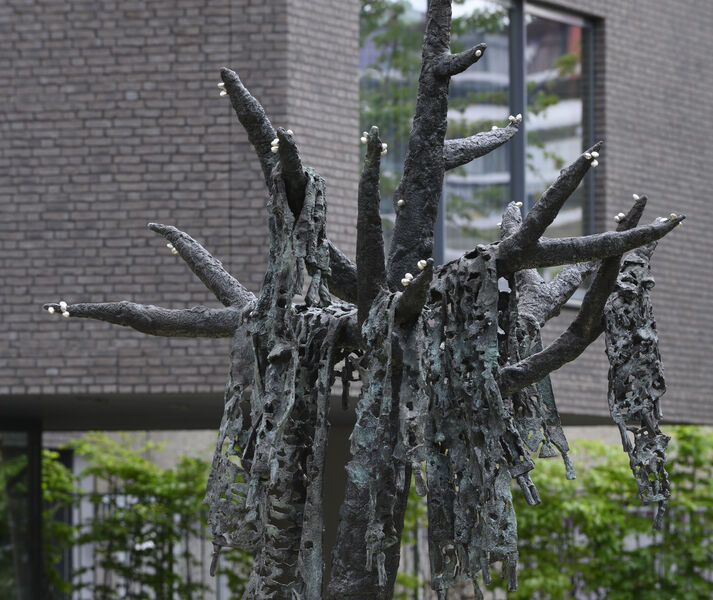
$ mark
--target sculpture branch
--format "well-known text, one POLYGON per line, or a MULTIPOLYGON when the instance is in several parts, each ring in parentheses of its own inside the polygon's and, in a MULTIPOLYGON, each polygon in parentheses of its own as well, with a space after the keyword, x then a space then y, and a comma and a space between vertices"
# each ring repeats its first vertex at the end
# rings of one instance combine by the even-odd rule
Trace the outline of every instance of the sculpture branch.
POLYGON ((307 182, 307 177, 299 155, 298 149, 292 134, 281 127, 277 129, 278 151, 279 160, 282 167, 282 174, 289 206, 294 216, 298 218, 301 213, 304 200, 304 193, 307 182))
MULTIPOLYGON (((298 217, 298 204, 294 200, 294 190, 300 188, 298 178, 293 176, 298 174, 301 163, 291 135, 282 129, 275 131, 261 104, 242 83, 235 72, 227 68, 222 68, 221 75, 225 88, 241 124, 244 128, 259 160, 266 184, 269 190, 271 173, 278 160, 277 156, 272 149, 273 140, 278 139, 283 150, 280 156, 283 172, 291 174, 285 184, 289 182, 288 197, 292 197, 291 210, 298 217)), ((331 263, 330 292, 348 302, 356 303, 356 266, 328 239, 331 263)))
MULTIPOLYGON (((566 331, 562 334, 549 346, 542 351, 528 357, 516 364, 504 368, 501 372, 500 388, 503 395, 510 395, 527 386, 540 380, 554 370, 577 358, 603 331, 603 313, 605 304, 616 283, 622 256, 618 254, 607 257, 600 263, 596 275, 583 299, 579 312, 566 331)), ((641 216, 646 203, 646 197, 638 198, 635 204, 619 222, 618 233, 623 234, 626 229, 635 227, 641 216)))
POLYGON ((395 198, 398 207, 387 267, 387 274, 390 290, 403 289, 400 282, 406 272, 412 272, 418 260, 432 257, 434 228, 442 192, 444 171, 444 141, 447 125, 449 77, 438 74, 439 66, 450 53, 451 2, 447 0, 431 0, 428 4, 422 54, 422 64, 419 78, 416 107, 404 165, 404 175, 397 189, 395 198))
POLYGON ((42 306, 47 310, 52 309, 53 313, 67 312, 70 317, 93 319, 128 327, 149 335, 171 337, 231 337, 238 326, 242 312, 234 307, 213 309, 201 306, 194 307, 190 309, 168 309, 151 305, 143 305, 125 301, 120 302, 94 303, 81 303, 62 306, 58 303, 49 303, 42 306))
POLYGON ((454 54, 448 54, 443 56, 437 68, 437 73, 442 77, 450 77, 459 74, 477 62, 482 56, 487 46, 484 42, 462 52, 454 54))
MULTIPOLYGON (((583 280, 595 271, 599 264, 597 260, 565 266, 550 282, 546 282, 536 269, 524 269, 515 273, 515 283, 518 299, 518 312, 522 314, 529 314, 541 327, 548 320, 559 313, 561 308, 581 284, 583 280)), ((511 203, 507 207, 503 215, 501 226, 501 235, 503 239, 513 235, 522 224, 521 203, 511 203)))
POLYGON ((357 271, 356 265, 337 247, 329 239, 328 241, 331 274, 329 278, 329 289, 332 294, 347 302, 356 304, 358 300, 357 271))
POLYGON ((398 300, 395 316, 395 321, 401 325, 405 325, 413 323, 419 317, 428 298, 429 289, 433 278, 434 270, 434 261, 432 257, 425 261, 419 261, 418 267, 423 269, 419 275, 408 285, 398 300))
POLYGON ((672 218, 663 219, 646 226, 641 226, 625 232, 606 232, 587 236, 550 239, 544 238, 528 249, 526 253, 519 252, 514 256, 502 252, 503 248, 499 248, 498 263, 498 272, 504 275, 528 268, 545 267, 600 259, 618 255, 660 239, 685 219, 684 214, 672 218))
POLYGON ((529 253, 530 249, 544 233, 547 228, 554 220, 567 199, 572 194, 588 171, 591 166, 597 166, 596 157, 603 142, 598 142, 570 165, 561 171, 558 177, 542 195, 526 216, 517 232, 501 242, 500 252, 506 254, 529 253))
POLYGON ((384 149, 377 127, 373 127, 367 137, 367 149, 364 166, 360 180, 358 192, 357 244, 356 250, 357 254, 358 314, 359 324, 363 323, 367 316, 374 300, 381 290, 386 287, 386 277, 382 225, 379 211, 380 199, 379 189, 380 157, 384 149))
MULTIPOLYGON (((546 286, 547 293, 550 299, 549 305, 543 305, 544 311, 539 320, 541 325, 551 318, 558 315, 562 306, 568 301, 584 280, 596 271, 599 265, 598 261, 589 261, 565 266, 546 286)), ((647 200, 646 196, 636 197, 634 205, 627 214, 620 218, 616 231, 626 231, 637 226, 645 208, 647 200)))
POLYGON ((446 171, 453 169, 466 164, 491 152, 507 142, 519 131, 520 120, 510 121, 507 127, 481 132, 465 138, 446 140, 444 144, 444 167, 446 171))
POLYGON ((247 133, 248 138, 258 157, 266 183, 269 188, 269 177, 277 160, 271 149, 271 143, 276 134, 262 106, 249 92, 235 72, 224 67, 221 71, 221 77, 233 107, 241 124, 247 133))
MULTIPOLYGON (((516 273, 516 279, 519 297, 519 311, 530 314, 542 326, 551 318, 558 315, 562 307, 568 301, 584 280, 596 271, 599 265, 599 261, 589 261, 565 266, 550 282, 545 282, 535 269, 526 269, 516 273)), ((646 196, 640 197, 636 196, 635 203, 627 215, 621 214, 618 219, 617 231, 622 232, 637 226, 646 205, 646 196)), ((521 221, 519 209, 512 210, 515 206, 511 203, 506 210, 503 219, 503 231, 510 235, 515 232, 521 221)))
POLYGON ((155 223, 149 223, 148 228, 161 235, 170 242, 180 256, 203 283, 225 306, 233 306, 242 307, 254 300, 254 295, 245 288, 225 269, 223 265, 190 236, 174 227, 155 223))

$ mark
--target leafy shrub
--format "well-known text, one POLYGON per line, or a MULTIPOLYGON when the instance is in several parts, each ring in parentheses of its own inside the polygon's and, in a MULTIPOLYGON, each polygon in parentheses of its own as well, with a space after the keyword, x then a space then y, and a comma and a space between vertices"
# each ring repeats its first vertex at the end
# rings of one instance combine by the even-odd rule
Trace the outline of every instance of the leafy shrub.
MULTIPOLYGON (((578 478, 574 481, 566 481, 562 462, 556 459, 539 461, 532 476, 543 502, 537 506, 528 506, 516 485, 513 494, 518 523, 520 559, 519 590, 507 596, 514 599, 557 600, 572 598, 619 600, 659 600, 663 599, 690 600, 713 597, 713 430, 694 426, 667 427, 666 433, 672 437, 667 468, 672 486, 672 494, 662 531, 652 530, 653 509, 642 506, 626 455, 619 447, 595 441, 577 440, 572 445, 575 452, 578 478)), ((414 543, 414 522, 426 527, 424 501, 412 494, 404 533, 404 544, 414 543)), ((415 589, 427 587, 426 577, 409 572, 399 575, 400 598, 413 598, 415 589)), ((505 581, 494 581, 493 588, 505 593, 505 581)))
MULTIPOLYGON (((83 588, 89 590, 97 600, 109 600, 129 596, 135 598, 202 598, 207 588, 201 575, 206 569, 200 547, 206 536, 205 508, 202 503, 210 464, 199 458, 181 457, 174 468, 162 468, 144 455, 160 447, 152 442, 140 443, 135 437, 123 436, 117 441, 102 433, 90 433, 70 444, 76 454, 86 462, 86 466, 76 477, 58 461, 57 453, 45 451, 43 458, 43 493, 45 502, 44 525, 47 578, 53 592, 69 593, 83 588), (90 584, 76 577, 73 583, 63 580, 56 568, 63 549, 78 544, 91 544, 93 549, 92 565, 75 570, 75 577, 91 571, 90 584), (89 519, 74 527, 54 518, 60 510, 78 506, 83 497, 94 506, 89 519), (77 481, 90 475, 95 487, 85 493, 78 488, 77 481)), ((221 556, 221 572, 227 575, 228 587, 238 598, 242 593, 250 560, 247 554, 234 551, 221 556)))

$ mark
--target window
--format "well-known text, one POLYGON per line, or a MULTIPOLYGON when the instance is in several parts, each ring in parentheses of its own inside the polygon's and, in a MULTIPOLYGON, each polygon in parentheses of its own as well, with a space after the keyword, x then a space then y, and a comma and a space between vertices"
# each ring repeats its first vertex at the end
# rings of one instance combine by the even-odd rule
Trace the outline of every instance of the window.
MULTIPOLYGON (((453 6, 452 50, 456 52, 480 42, 486 42, 489 48, 477 65, 451 79, 448 139, 461 137, 508 123, 508 115, 522 113, 525 117, 521 133, 504 146, 478 160, 446 174, 435 244, 436 262, 452 260, 478 243, 496 240, 502 211, 509 200, 521 201, 527 211, 563 167, 592 142, 592 37, 590 25, 582 19, 521 1, 467 0, 453 6)), ((383 163, 382 204, 386 244, 393 224, 393 193, 400 177, 415 100, 420 61, 420 50, 427 0, 362 3, 360 67, 361 123, 365 131, 373 124, 379 125, 390 151, 383 163)), ((545 235, 555 237, 588 233, 592 230, 592 187, 590 176, 570 199, 545 235)))

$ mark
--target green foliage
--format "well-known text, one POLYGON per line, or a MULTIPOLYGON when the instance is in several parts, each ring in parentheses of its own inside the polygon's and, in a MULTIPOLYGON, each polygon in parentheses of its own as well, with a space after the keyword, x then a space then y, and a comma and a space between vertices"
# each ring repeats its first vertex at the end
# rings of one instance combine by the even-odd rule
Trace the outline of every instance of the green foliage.
POLYGON ((49 589, 56 593, 70 594, 74 589, 71 583, 63 579, 57 568, 65 548, 71 547, 76 539, 77 529, 62 518, 62 514, 71 509, 75 503, 76 494, 80 491, 76 484, 75 479, 71 471, 60 462, 59 453, 46 449, 42 449, 42 459, 41 480, 43 503, 42 519, 43 531, 43 558, 46 578, 49 589))
POLYGON ((696 427, 673 427, 668 430, 673 439, 670 448, 668 466, 673 492, 663 531, 655 532, 652 528, 652 510, 641 505, 626 456, 620 448, 596 442, 577 442, 574 447, 582 453, 576 482, 565 481, 563 467, 559 461, 540 461, 533 477, 543 501, 539 507, 527 507, 520 494, 514 495, 521 541, 521 556, 524 561, 520 589, 514 598, 568 598, 575 587, 609 600, 712 597, 713 579, 704 573, 713 564, 713 431, 696 427))
POLYGON ((21 540, 26 532, 23 528, 26 524, 25 496, 28 492, 27 479, 27 473, 28 463, 26 455, 10 456, 4 456, 0 452, 0 540, 4 543, 0 543, 0 598, 11 598, 16 592, 16 587, 18 583, 16 579, 15 564, 24 558, 22 555, 26 548, 18 548, 14 542, 21 540))
MULTIPOLYGON (((701 427, 679 426, 666 429, 671 438, 668 466, 673 491, 663 530, 656 533, 652 528, 653 510, 641 504, 626 455, 621 448, 596 441, 576 441, 571 445, 578 454, 576 481, 566 481, 562 461, 556 460, 539 460, 532 478, 539 490, 542 503, 534 507, 527 505, 516 485, 512 491, 518 522, 520 561, 519 590, 507 596, 514 599, 558 600, 573 598, 576 591, 590 598, 613 600, 659 600, 663 598, 692 599, 713 598, 713 430, 701 427)), ((413 589, 424 584, 411 575, 399 578, 404 598, 413 598, 413 589)), ((408 516, 426 527, 426 520, 422 512, 423 500, 413 495, 411 499, 419 508, 409 508, 408 516)), ((506 582, 496 581, 493 586, 504 592, 506 582)), ((412 531, 412 525, 404 530, 404 543, 410 542, 405 532, 412 531)))
POLYGON ((417 494, 414 481, 412 476, 407 507, 405 512, 404 523, 401 540, 401 544, 412 556, 414 567, 409 573, 400 568, 397 576, 394 596, 394 600, 411 600, 418 597, 422 597, 426 591, 430 589, 430 583, 418 569, 419 556, 418 531, 427 525, 427 506, 424 498, 417 494), (420 591, 419 595, 414 593, 420 591))
MULTIPOLYGON (((81 491, 72 473, 58 461, 57 453, 44 451, 42 476, 45 507, 44 518, 45 554, 48 580, 53 591, 68 593, 85 587, 95 599, 108 600, 128 596, 134 598, 201 598, 207 589, 200 574, 205 569, 199 550, 205 536, 205 512, 202 504, 209 468, 208 461, 183 456, 173 468, 162 468, 148 458, 147 453, 160 449, 160 445, 124 435, 117 441, 102 433, 90 433, 70 445, 87 464, 77 478, 92 476, 93 490, 81 491), (63 549, 78 544, 93 544, 94 563, 77 571, 76 575, 93 570, 92 583, 81 585, 63 581, 55 567, 63 549), (79 526, 70 526, 55 518, 61 510, 77 506, 83 496, 93 504, 93 517, 79 526), (125 581, 127 590, 116 582, 125 581)), ((245 552, 233 551, 222 554, 220 572, 226 575, 229 589, 237 598, 243 594, 251 559, 245 552)))

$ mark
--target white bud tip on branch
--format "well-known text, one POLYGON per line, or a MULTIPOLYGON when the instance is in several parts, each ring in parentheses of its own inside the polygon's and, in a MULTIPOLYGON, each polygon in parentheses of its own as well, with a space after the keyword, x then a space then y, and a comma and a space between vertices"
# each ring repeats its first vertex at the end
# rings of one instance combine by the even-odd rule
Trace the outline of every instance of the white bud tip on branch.
POLYGON ((499 221, 496 225, 499 230, 502 226, 502 223, 500 222, 499 221))
POLYGON ((403 278, 401 281, 402 286, 407 287, 411 282, 412 281, 406 278, 403 278))
POLYGON ((592 163, 591 161, 590 165, 592 168, 596 168, 598 165, 599 164, 597 160, 592 160, 592 163))
POLYGON ((407 272, 406 274, 405 272, 404 278, 409 280, 409 281, 413 280, 414 276, 411 273, 407 272))
POLYGON ((172 249, 174 248, 173 244, 171 243, 167 243, 166 246, 167 248, 172 249))
POLYGON ((386 143, 382 143, 382 151, 384 151, 388 149, 388 144, 386 143))
POLYGON ((71 315, 70 314, 69 312, 65 310, 65 311, 62 312, 62 316, 66 318, 67 318, 71 315))
POLYGON ((510 115, 508 118, 509 121, 512 122, 516 122, 517 120, 517 119, 514 115, 510 115))
POLYGON ((516 116, 517 121, 520 122, 523 120, 523 117, 521 113, 518 113, 516 116))
POLYGON ((397 205, 398 207, 402 207, 405 206, 405 201, 404 199, 400 199, 399 201, 398 199, 397 205))
POLYGON ((271 141, 271 146, 278 146, 279 144, 279 138, 276 138, 271 141))
POLYGON ((51 314, 53 314, 55 311, 54 307, 50 306, 51 307, 48 307, 47 311, 51 314))
POLYGON ((424 270, 427 266, 427 261, 422 259, 418 261, 417 265, 419 269, 420 270, 424 270))
POLYGON ((656 221, 661 223, 669 221, 668 220, 668 218, 664 217, 660 217, 656 219, 656 221))
POLYGON ((599 157, 599 153, 597 151, 593 151, 591 154, 591 155, 593 158, 597 158, 599 157))
POLYGON ((226 90, 221 90, 220 95, 222 97, 227 96, 228 94, 226 90))
POLYGON ((671 219, 673 219, 677 218, 677 215, 675 213, 671 213, 670 216, 671 219))
POLYGON ((584 153, 584 157, 586 160, 590 160, 592 159, 592 155, 589 153, 584 153))
POLYGON ((620 219, 619 215, 617 215, 614 217, 614 221, 617 223, 619 223, 621 221, 621 217, 620 219))
POLYGON ((273 154, 277 154, 279 151, 279 147, 277 146, 273 146, 271 147, 271 151, 273 154))
POLYGON ((496 131, 498 129, 497 125, 493 125, 491 128, 492 131, 496 131))
POLYGON ((621 212, 617 215, 620 219, 624 219, 626 215, 624 214, 626 213, 621 212))
POLYGON ((67 304, 65 301, 60 301, 60 303, 59 304, 62 311, 66 311, 68 305, 67 304))
POLYGON ((363 144, 366 144, 367 142, 367 138, 363 136, 360 138, 360 142, 363 144))
POLYGON ((476 49, 475 56, 477 57, 481 57, 482 55, 482 50, 478 49, 477 51, 476 49))
POLYGON ((221 89, 224 89, 225 87, 225 83, 223 82, 221 82, 217 84, 217 87, 221 89))
POLYGON ((250 317, 254 317, 255 313, 254 311, 251 311, 249 314, 250 317))
POLYGON ((524 204, 520 201, 519 201, 515 203, 516 207, 521 208, 523 205, 524 204))
POLYGON ((174 247, 172 250, 171 248, 171 252, 173 255, 177 255, 178 253, 178 249, 177 251, 174 247))
POLYGON ((637 194, 633 194, 633 196, 632 196, 634 200, 639 200, 640 198, 641 197, 637 194))
POLYGON ((286 134, 293 137, 294 133, 292 130, 288 129, 287 131, 286 129, 286 134))
POLYGON ((382 157, 387 155, 388 150, 382 150, 380 154, 382 157))

